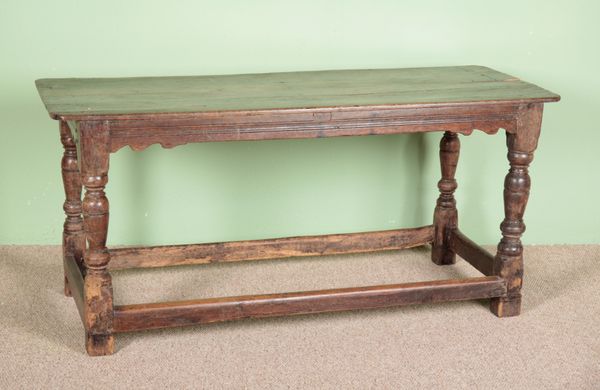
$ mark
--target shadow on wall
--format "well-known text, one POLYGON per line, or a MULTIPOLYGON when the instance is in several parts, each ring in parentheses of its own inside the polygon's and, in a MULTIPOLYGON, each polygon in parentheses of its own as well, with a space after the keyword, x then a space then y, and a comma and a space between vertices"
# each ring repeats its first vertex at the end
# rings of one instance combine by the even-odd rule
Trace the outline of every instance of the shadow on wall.
POLYGON ((123 148, 111 162, 111 182, 114 186, 108 188, 111 208, 110 244, 137 244, 144 245, 195 242, 213 242, 301 235, 338 233, 390 229, 430 224, 437 195, 436 183, 439 179, 438 144, 441 133, 295 140, 191 144, 166 151, 156 144, 142 153, 123 148), (433 176, 430 168, 432 161, 435 167, 433 176))

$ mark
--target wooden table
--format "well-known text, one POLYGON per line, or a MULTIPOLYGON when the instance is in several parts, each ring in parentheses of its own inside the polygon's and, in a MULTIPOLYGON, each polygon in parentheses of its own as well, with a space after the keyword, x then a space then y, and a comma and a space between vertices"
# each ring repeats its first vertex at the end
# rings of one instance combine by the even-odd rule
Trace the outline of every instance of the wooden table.
POLYGON ((87 352, 91 355, 112 354, 114 333, 239 319, 396 306, 422 303, 491 298, 491 311, 499 317, 519 315, 523 267, 521 236, 525 229, 523 216, 530 189, 528 169, 537 145, 544 103, 560 100, 558 95, 500 72, 478 66, 428 68, 326 71, 216 76, 72 79, 42 79, 35 82, 51 118, 59 120, 63 149, 62 172, 66 196, 63 244, 66 295, 73 295, 85 328, 87 352), (111 249, 106 246, 109 206, 104 190, 108 180, 109 156, 126 145, 139 151, 156 142, 167 148, 192 142, 237 141, 410 133, 444 131, 440 144, 441 178, 432 225, 409 229, 206 244, 111 249), (400 249, 432 244, 432 262, 441 265, 453 264, 458 254, 482 273, 483 277, 325 290, 114 306, 110 270, 137 267, 150 267, 338 254, 400 249), (460 145, 458 134, 469 135, 475 129, 494 135, 502 127, 506 132, 510 168, 504 184, 505 218, 501 225, 502 237, 494 257, 460 232, 457 223, 457 209, 453 194, 457 186, 455 175, 460 145), (82 185, 86 192, 81 200, 82 185))

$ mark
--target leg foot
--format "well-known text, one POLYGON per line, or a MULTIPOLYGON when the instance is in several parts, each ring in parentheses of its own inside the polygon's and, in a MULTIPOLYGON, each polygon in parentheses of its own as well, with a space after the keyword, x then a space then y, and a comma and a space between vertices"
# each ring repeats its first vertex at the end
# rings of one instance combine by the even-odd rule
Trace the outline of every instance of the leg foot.
POLYGON ((490 309, 492 313, 499 317, 511 317, 520 315, 521 305, 521 296, 518 297, 509 298, 505 297, 493 298, 490 302, 490 309))
POLYGON ((432 248, 432 256, 431 258, 433 263, 437 265, 451 265, 456 263, 456 257, 455 253, 449 250, 445 251, 441 251, 438 246, 437 248, 432 248))
POLYGON ((70 289, 68 280, 66 276, 64 278, 64 295, 67 297, 72 297, 71 289, 70 289))
POLYGON ((114 336, 111 334, 102 334, 104 335, 92 334, 86 333, 86 349, 89 356, 101 356, 110 355, 114 353, 114 336))

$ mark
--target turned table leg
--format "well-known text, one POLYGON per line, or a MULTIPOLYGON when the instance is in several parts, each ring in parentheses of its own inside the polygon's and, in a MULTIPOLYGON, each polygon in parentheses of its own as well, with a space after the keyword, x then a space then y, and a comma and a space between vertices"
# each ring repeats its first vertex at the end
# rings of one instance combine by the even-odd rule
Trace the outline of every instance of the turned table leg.
POLYGON ((93 356, 113 354, 114 344, 112 332, 113 312, 113 297, 111 276, 107 269, 110 258, 106 243, 109 215, 109 203, 104 191, 108 178, 109 156, 109 136, 108 127, 102 122, 83 122, 79 124, 81 160, 81 178, 85 191, 83 202, 83 221, 87 247, 84 258, 86 272, 84 282, 84 318, 86 333, 86 347, 88 354, 93 356))
MULTIPOLYGON (((85 245, 83 231, 82 208, 81 195, 82 189, 77 159, 77 151, 75 142, 72 136, 71 130, 66 122, 60 121, 60 137, 64 148, 64 152, 61 163, 62 176, 65 194, 66 199, 63 206, 66 216, 63 229, 63 239, 62 243, 63 253, 63 262, 66 269, 66 262, 74 259, 80 266, 82 265, 83 253, 85 245)), ((71 297, 71 292, 65 270, 64 283, 64 294, 71 297)))
POLYGON ((523 217, 528 199, 530 187, 530 180, 528 168, 533 159, 533 153, 536 148, 540 131, 542 112, 542 105, 532 105, 523 109, 518 118, 516 133, 507 133, 508 159, 510 164, 510 168, 504 182, 504 207, 505 217, 500 226, 502 233, 502 238, 498 246, 497 253, 494 260, 493 273, 507 280, 507 293, 506 297, 492 298, 491 303, 491 311, 499 317, 516 316, 520 314, 521 300, 521 290, 523 274, 523 247, 520 239, 525 229, 523 217))
POLYGON ((455 179, 455 174, 459 156, 460 148, 460 141, 457 134, 446 131, 443 136, 440 143, 440 160, 442 177, 438 184, 440 194, 438 198, 434 213, 434 239, 432 245, 432 261, 439 265, 454 264, 456 256, 449 246, 449 241, 450 231, 457 227, 457 222, 458 218, 455 198, 454 193, 457 187, 457 183, 455 179))

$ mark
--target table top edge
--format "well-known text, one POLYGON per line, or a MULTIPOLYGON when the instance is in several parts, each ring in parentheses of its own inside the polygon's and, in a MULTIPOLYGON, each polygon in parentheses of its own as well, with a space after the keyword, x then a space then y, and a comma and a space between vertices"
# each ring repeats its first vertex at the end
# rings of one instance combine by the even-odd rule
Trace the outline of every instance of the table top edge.
POLYGON ((209 116, 219 114, 255 114, 262 113, 266 114, 271 113, 326 112, 350 110, 375 111, 379 110, 410 109, 420 108, 429 109, 452 107, 478 106, 497 105, 515 105, 540 104, 557 102, 561 100, 561 95, 554 94, 554 96, 543 98, 536 98, 513 100, 500 100, 430 103, 393 104, 385 105, 338 106, 325 106, 300 108, 296 107, 286 108, 272 108, 245 110, 194 111, 164 112, 142 112, 120 113, 95 113, 91 114, 79 113, 72 113, 48 112, 51 119, 69 121, 92 121, 115 120, 138 120, 164 118, 165 119, 183 117, 190 117, 209 116))

